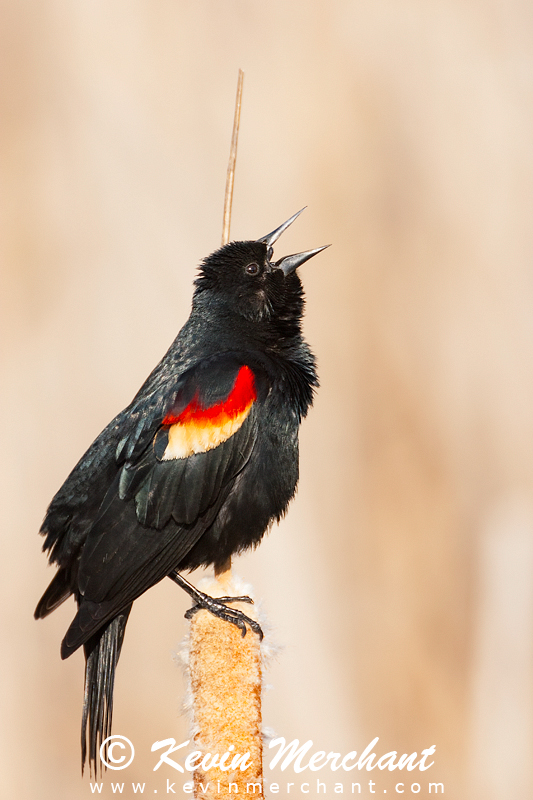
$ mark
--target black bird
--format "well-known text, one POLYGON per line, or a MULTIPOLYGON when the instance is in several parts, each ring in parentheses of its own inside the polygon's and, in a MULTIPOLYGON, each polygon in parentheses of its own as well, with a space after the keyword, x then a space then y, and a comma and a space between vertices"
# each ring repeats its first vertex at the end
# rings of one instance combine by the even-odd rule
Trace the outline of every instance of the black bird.
POLYGON ((110 732, 115 671, 132 602, 167 575, 178 583, 196 600, 188 615, 202 607, 240 627, 244 636, 247 623, 262 636, 259 626, 241 612, 196 590, 177 572, 212 565, 220 569, 232 555, 257 545, 273 521, 283 517, 298 482, 298 427, 311 405, 317 381, 315 360, 300 331, 305 297, 295 269, 324 248, 291 255, 273 263, 273 244, 298 215, 300 211, 273 232, 255 241, 235 241, 224 246, 202 261, 195 287, 190 317, 167 352, 126 409, 113 419, 82 457, 49 505, 41 530, 45 540, 43 548, 58 571, 36 607, 35 618, 45 617, 73 593, 79 608, 63 640, 60 653, 65 659, 83 644, 86 658, 85 689, 82 724, 82 768, 87 758, 96 772, 99 747, 110 732))

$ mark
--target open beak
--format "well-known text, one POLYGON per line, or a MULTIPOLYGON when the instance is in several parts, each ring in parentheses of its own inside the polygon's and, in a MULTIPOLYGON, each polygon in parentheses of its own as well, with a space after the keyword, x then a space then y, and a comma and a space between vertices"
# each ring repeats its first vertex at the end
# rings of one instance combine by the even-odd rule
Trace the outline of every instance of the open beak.
POLYGON ((287 256, 274 264, 273 266, 282 270, 285 276, 289 275, 291 273, 302 264, 331 245, 326 245, 324 246, 300 253, 287 256))
MULTIPOLYGON (((287 256, 271 265, 282 270, 285 276, 291 273, 302 264, 329 246, 328 245, 300 253, 287 256)), ((265 236, 258 239, 257 241, 265 244, 270 248, 279 238, 282 234, 296 219, 307 207, 304 207, 273 231, 265 236)))
POLYGON ((306 206, 292 216, 285 222, 273 231, 265 236, 258 239, 257 241, 264 243, 268 246, 272 246, 279 238, 282 234, 296 219, 304 210, 305 210, 306 206))

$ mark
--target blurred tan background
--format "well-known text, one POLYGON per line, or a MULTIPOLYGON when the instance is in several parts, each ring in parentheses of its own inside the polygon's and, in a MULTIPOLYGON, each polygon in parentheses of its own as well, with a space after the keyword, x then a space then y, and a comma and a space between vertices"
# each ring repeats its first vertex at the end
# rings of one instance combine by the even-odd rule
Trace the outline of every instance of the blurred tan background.
MULTIPOLYGON (((71 601, 43 623, 32 621, 33 608, 50 578, 37 532, 48 502, 81 454, 109 419, 129 401, 188 316, 192 283, 199 260, 219 245, 223 194, 238 66, 246 72, 232 238, 257 238, 305 205, 309 208, 278 244, 278 256, 332 242, 334 246, 301 270, 307 293, 306 334, 318 357, 322 386, 301 434, 301 485, 289 516, 254 553, 237 560, 236 570, 256 587, 283 651, 269 672, 264 722, 286 738, 313 739, 316 750, 359 751, 379 735, 378 751, 416 752, 436 744, 435 765, 423 777, 420 797, 427 797, 427 781, 443 781, 447 797, 524 800, 533 796, 533 456, 533 269, 533 6, 524 0, 313 0, 90 0, 4 0, 0 5, 1 321, 1 684, 0 795, 19 800, 70 800, 93 796, 79 773, 79 734, 83 677, 82 655, 61 663, 58 645, 74 612, 71 601)), ((135 603, 118 672, 114 731, 132 738, 139 753, 125 780, 150 780, 155 739, 187 738, 187 722, 179 713, 184 681, 171 656, 186 630, 187 597, 167 580, 135 603)), ((416 776, 369 774, 382 789, 416 776)), ((316 774, 332 786, 332 774, 316 774)))

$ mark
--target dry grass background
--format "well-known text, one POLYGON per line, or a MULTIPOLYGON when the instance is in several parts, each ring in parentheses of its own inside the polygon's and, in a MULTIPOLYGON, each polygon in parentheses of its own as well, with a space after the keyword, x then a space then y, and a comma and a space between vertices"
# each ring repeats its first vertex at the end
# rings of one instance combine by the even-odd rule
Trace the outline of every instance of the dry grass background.
MULTIPOLYGON (((36 534, 47 504, 77 459, 108 420, 127 403, 187 317, 196 264, 219 244, 224 183, 238 66, 246 71, 232 237, 255 239, 306 204, 310 207, 279 243, 281 255, 331 242, 335 245, 301 270, 308 295, 306 333, 318 356, 322 386, 301 435, 301 489, 288 517, 255 553, 240 559, 236 569, 256 586, 285 650, 269 674, 275 687, 265 699, 265 721, 287 738, 313 739, 317 748, 348 752, 379 736, 381 752, 438 746, 430 780, 443 780, 448 797, 525 800, 533 794, 533 591, 532 414, 533 10, 525 0, 375 0, 355 3, 348 0, 155 0, 4 0, 0 3, 1 327, 2 512, 0 586, 2 603, 0 780, 3 798, 71 800, 91 796, 79 773, 78 733, 82 694, 82 656, 60 663, 59 642, 74 611, 70 603, 45 622, 33 623, 32 609, 50 577, 36 534)), ((148 780, 153 766, 150 744, 158 738, 186 739, 186 722, 178 715, 183 682, 169 655, 185 632, 186 596, 167 581, 136 602, 118 673, 114 730, 133 738, 139 752, 127 780, 148 780)))

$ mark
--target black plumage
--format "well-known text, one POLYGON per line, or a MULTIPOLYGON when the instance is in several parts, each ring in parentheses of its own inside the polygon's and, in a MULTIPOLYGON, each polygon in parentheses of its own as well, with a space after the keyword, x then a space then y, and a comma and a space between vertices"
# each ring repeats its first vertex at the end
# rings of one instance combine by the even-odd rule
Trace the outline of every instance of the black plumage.
MULTIPOLYGON (((110 733, 114 678, 128 616, 134 599, 165 577, 202 566, 222 567, 232 555, 257 544, 270 525, 284 514, 298 482, 298 428, 311 403, 317 381, 314 357, 302 337, 303 289, 295 268, 323 248, 272 261, 272 246, 296 215, 261 240, 230 243, 203 260, 196 282, 190 317, 169 349, 127 408, 117 415, 84 454, 50 504, 41 529, 49 559, 59 570, 37 606, 35 617, 44 617, 73 593, 79 609, 62 642, 61 653, 64 659, 83 644, 87 661, 82 729, 82 760, 97 768, 99 746, 110 733)), ((230 618, 246 632, 244 615, 236 611, 230 618)))

